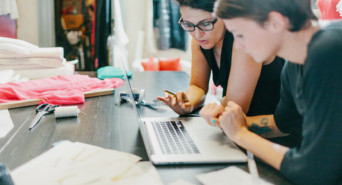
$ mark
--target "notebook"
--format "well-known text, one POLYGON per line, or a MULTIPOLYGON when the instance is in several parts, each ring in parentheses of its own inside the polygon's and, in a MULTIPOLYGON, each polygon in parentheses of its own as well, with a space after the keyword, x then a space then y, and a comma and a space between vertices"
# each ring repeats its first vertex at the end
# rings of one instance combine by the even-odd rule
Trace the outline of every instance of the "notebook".
MULTIPOLYGON (((156 165, 179 164, 197 164, 230 163, 247 162, 247 157, 223 132, 220 128, 211 126, 201 117, 186 117, 164 118, 141 118, 140 114, 136 107, 135 108, 139 117, 139 127, 149 159, 156 165)), ((130 89, 129 96, 132 98, 134 94, 130 83, 127 77, 125 66, 121 60, 121 63, 125 79, 127 82, 130 89)))

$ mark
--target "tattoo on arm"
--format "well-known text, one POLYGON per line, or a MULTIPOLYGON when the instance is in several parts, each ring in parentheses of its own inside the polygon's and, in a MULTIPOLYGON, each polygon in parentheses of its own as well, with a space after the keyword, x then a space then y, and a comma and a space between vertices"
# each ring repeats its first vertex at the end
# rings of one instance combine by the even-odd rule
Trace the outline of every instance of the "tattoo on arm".
POLYGON ((248 129, 253 132, 264 137, 272 137, 272 131, 273 133, 272 127, 268 126, 268 120, 269 122, 268 118, 263 118, 262 120, 261 118, 260 124, 255 123, 253 122, 251 126, 248 129))

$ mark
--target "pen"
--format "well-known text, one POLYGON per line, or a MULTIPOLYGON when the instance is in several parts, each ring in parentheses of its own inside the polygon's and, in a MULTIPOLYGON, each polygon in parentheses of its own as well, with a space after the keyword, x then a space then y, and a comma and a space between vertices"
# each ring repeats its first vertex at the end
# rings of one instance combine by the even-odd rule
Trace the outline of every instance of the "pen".
MULTIPOLYGON (((164 89, 163 91, 169 94, 170 95, 174 96, 175 98, 176 96, 177 95, 169 91, 164 89)), ((186 98, 182 97, 183 100, 186 101, 190 101, 186 98)))

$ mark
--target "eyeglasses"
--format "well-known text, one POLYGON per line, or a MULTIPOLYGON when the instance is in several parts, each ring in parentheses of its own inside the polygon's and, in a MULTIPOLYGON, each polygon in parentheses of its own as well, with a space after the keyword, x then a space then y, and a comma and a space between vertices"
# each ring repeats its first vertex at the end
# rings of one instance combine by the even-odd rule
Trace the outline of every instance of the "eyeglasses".
POLYGON ((194 32, 196 27, 202 31, 209 31, 213 30, 214 26, 214 25, 217 21, 217 18, 211 21, 207 20, 203 20, 201 21, 197 24, 196 25, 192 23, 184 21, 182 16, 178 22, 184 30, 188 32, 194 32))

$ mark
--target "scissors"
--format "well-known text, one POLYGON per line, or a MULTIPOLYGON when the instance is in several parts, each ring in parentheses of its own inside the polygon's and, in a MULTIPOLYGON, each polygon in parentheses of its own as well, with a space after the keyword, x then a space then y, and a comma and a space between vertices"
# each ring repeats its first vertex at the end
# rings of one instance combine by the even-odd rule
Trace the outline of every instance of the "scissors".
POLYGON ((55 107, 57 107, 60 105, 51 105, 47 103, 43 104, 42 104, 37 107, 35 111, 36 111, 36 115, 32 121, 29 127, 29 130, 32 130, 39 122, 44 115, 51 113, 55 111, 55 107))

